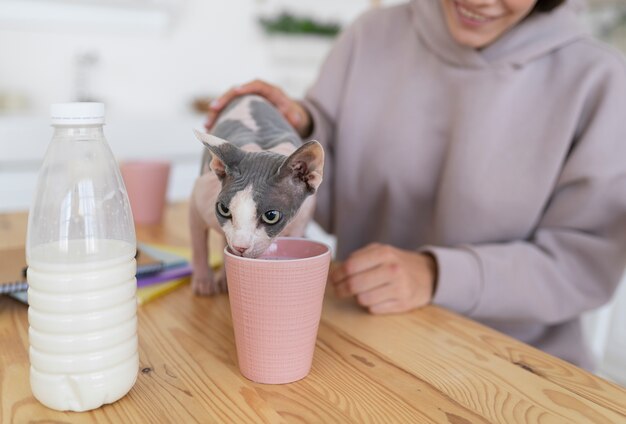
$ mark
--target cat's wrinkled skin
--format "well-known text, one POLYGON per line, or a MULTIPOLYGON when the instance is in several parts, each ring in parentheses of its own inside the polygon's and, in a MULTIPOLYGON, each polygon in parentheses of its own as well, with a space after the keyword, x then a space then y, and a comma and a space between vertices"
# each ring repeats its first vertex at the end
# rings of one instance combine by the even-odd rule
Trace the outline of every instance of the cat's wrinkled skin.
POLYGON ((227 291, 224 269, 215 272, 209 267, 207 258, 209 253, 208 238, 209 228, 223 233, 231 251, 245 257, 256 257, 262 254, 276 236, 302 236, 313 212, 314 206, 314 193, 322 180, 324 155, 321 145, 314 140, 303 144, 299 136, 272 105, 260 96, 244 96, 234 100, 221 114, 211 134, 195 131, 197 138, 207 147, 202 162, 201 174, 194 184, 189 211, 193 255, 192 262, 193 267, 192 288, 197 295, 208 295, 227 291))

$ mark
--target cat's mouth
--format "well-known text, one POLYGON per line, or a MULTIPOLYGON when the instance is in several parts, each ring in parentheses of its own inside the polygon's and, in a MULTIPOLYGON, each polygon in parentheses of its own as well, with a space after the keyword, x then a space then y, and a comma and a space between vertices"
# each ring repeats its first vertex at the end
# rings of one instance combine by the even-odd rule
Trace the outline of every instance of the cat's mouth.
POLYGON ((229 246, 229 251, 236 256, 253 259, 257 258, 262 255, 265 251, 267 249, 263 248, 259 249, 260 248, 254 248, 252 247, 243 251, 238 250, 234 248, 231 246, 229 246))

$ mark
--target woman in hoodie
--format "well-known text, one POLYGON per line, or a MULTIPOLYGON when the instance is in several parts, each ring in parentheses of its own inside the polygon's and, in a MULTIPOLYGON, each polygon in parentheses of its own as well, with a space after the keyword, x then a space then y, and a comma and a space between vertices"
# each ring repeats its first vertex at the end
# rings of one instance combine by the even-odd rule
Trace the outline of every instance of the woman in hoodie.
POLYGON ((610 300, 625 266, 626 186, 626 70, 620 55, 587 36, 578 21, 575 0, 415 0, 409 3, 367 12, 342 33, 320 71, 318 79, 301 102, 291 100, 279 89, 259 80, 231 90, 214 103, 206 127, 210 128, 213 118, 235 95, 259 93, 277 105, 304 138, 322 141, 327 155, 325 179, 318 193, 317 221, 337 238, 337 259, 344 261, 329 277, 339 297, 354 297, 372 313, 400 313, 431 303, 447 307, 578 365, 591 367, 590 357, 581 332, 581 314, 610 300))

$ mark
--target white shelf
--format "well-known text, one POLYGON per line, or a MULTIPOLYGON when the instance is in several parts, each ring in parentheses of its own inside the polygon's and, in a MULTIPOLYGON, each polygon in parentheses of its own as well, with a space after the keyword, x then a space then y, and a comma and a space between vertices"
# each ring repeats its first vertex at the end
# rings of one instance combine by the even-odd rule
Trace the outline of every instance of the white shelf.
POLYGON ((172 23, 176 2, 172 1, 138 0, 131 1, 95 0, 76 2, 57 0, 3 0, 0 9, 0 28, 25 30, 44 31, 85 32, 89 33, 98 32, 160 34, 166 31, 172 23))

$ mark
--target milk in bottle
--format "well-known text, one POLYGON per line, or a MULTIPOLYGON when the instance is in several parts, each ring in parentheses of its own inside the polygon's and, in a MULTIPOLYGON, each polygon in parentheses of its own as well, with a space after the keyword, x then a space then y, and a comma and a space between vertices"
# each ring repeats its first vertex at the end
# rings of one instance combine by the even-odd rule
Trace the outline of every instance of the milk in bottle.
POLYGON ((132 217, 126 193, 117 165, 103 135, 104 105, 100 103, 69 103, 53 105, 51 109, 54 134, 45 156, 39 176, 36 194, 29 215, 27 242, 30 362, 30 381, 33 394, 44 405, 57 410, 85 411, 116 401, 128 393, 136 380, 138 369, 135 262, 136 242, 132 217))

